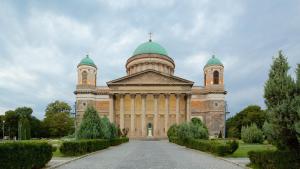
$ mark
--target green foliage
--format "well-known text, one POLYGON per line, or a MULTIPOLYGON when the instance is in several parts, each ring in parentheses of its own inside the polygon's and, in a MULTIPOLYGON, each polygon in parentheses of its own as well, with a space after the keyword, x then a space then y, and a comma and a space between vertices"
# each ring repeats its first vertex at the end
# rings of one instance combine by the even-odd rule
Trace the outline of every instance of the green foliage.
POLYGON ((18 128, 18 139, 21 140, 29 140, 31 137, 30 128, 30 124, 28 119, 29 118, 25 116, 21 116, 19 119, 18 128))
POLYGON ((51 103, 47 105, 46 111, 45 118, 42 126, 44 131, 43 131, 45 135, 49 135, 49 137, 60 137, 65 136, 74 132, 74 122, 72 118, 70 117, 70 113, 71 107, 66 103, 62 101, 56 101, 51 103))
POLYGON ((242 126, 241 135, 242 140, 246 143, 262 143, 264 139, 263 134, 263 132, 259 129, 257 128, 256 124, 251 124, 251 126, 243 127, 242 126))
POLYGON ((178 127, 178 129, 177 136, 179 140, 183 143, 189 141, 187 140, 192 139, 192 132, 190 131, 190 127, 188 123, 181 123, 178 127))
POLYGON ((189 140, 190 139, 208 139, 208 130, 206 126, 202 123, 200 119, 194 118, 190 121, 192 122, 184 123, 182 123, 178 125, 174 124, 169 128, 167 133, 169 140, 171 137, 175 137, 179 140, 178 144, 183 144, 189 140))
POLYGON ((300 64, 297 64, 296 75, 296 81, 295 102, 296 102, 295 109, 297 112, 297 117, 298 121, 295 122, 295 126, 296 134, 299 144, 300 142, 300 64))
POLYGON ((101 130, 103 135, 102 138, 105 139, 110 139, 111 137, 111 131, 110 127, 111 129, 111 124, 108 118, 106 116, 102 118, 101 119, 101 124, 100 122, 101 126, 101 130))
POLYGON ((118 133, 118 129, 116 125, 114 123, 110 123, 110 128, 111 138, 109 139, 113 139, 119 137, 118 133))
POLYGON ((55 113, 57 114, 52 114, 48 116, 44 119, 44 125, 45 129, 49 131, 49 136, 52 137, 60 137, 65 136, 72 133, 74 129, 74 122, 70 115, 66 113, 55 113))
POLYGON ((50 144, 42 142, 25 141, 20 141, 16 142, 5 142, 0 144, 0 168, 7 169, 36 169, 44 167, 46 163, 50 161, 52 157, 52 147, 50 144))
POLYGON ((12 137, 17 136, 18 132, 18 115, 15 111, 11 110, 5 112, 5 135, 9 135, 10 138, 14 138, 12 137))
POLYGON ((191 119, 191 123, 194 125, 202 126, 203 127, 207 128, 203 122, 200 120, 202 119, 196 118, 195 117, 191 119))
POLYGON ((208 129, 202 125, 198 123, 190 123, 189 126, 189 128, 192 138, 197 139, 208 139, 208 129))
POLYGON ((53 114, 62 113, 70 114, 71 108, 68 104, 62 101, 59 101, 57 100, 49 104, 48 105, 46 109, 46 117, 53 115, 53 114))
POLYGON ((15 110, 15 111, 19 117, 23 117, 30 118, 31 115, 33 111, 32 108, 28 107, 20 107, 15 110))
POLYGON ((281 151, 250 151, 248 154, 249 158, 251 162, 250 164, 252 167, 264 169, 299 169, 300 167, 300 154, 299 152, 281 151))
MULTIPOLYGON (((297 138, 297 125, 300 119, 299 115, 300 107, 300 98, 298 84, 297 79, 296 83, 288 73, 289 67, 286 56, 285 57, 280 50, 278 57, 274 58, 269 74, 269 78, 265 84, 264 94, 265 102, 267 106, 268 110, 268 121, 272 126, 273 132, 272 142, 281 150, 292 150, 296 149, 300 151, 300 142, 297 138)), ((298 71, 297 73, 297 78, 299 79, 298 71)))
POLYGON ((242 126, 251 125, 249 124, 253 123, 257 124, 258 128, 260 128, 261 129, 266 119, 266 115, 265 111, 262 110, 260 106, 254 105, 250 105, 238 113, 233 117, 229 118, 226 122, 226 125, 227 137, 234 138, 241 138, 241 130, 242 126))
POLYGON ((167 132, 167 134, 168 138, 173 137, 177 137, 178 128, 179 126, 175 124, 171 125, 167 132))
POLYGON ((39 138, 43 137, 43 133, 42 122, 40 120, 33 116, 32 115, 29 119, 31 132, 31 137, 34 138, 39 138))
POLYGON ((271 124, 266 121, 264 124, 262 130, 263 128, 263 132, 266 140, 270 143, 272 143, 272 142, 274 139, 274 135, 273 130, 274 130, 272 126, 272 124, 271 124))
POLYGON ((221 142, 213 140, 192 139, 190 139, 186 142, 182 142, 182 141, 175 137, 171 137, 170 139, 169 137, 170 142, 186 146, 186 147, 202 151, 209 152, 221 156, 223 156, 234 153, 238 148, 238 142, 234 140, 233 141, 229 141, 221 142))
POLYGON ((85 140, 67 141, 63 142, 60 148, 60 152, 67 156, 73 156, 80 155, 104 149, 110 146, 110 142, 108 140, 96 139, 88 139, 90 140, 85 140))
POLYGON ((129 142, 129 138, 127 137, 122 137, 118 138, 114 138, 110 140, 110 145, 113 146, 119 145, 126 142, 129 142))
POLYGON ((101 120, 96 110, 92 107, 88 107, 85 112, 82 120, 80 124, 79 129, 76 133, 76 138, 79 139, 95 139, 103 137, 103 133, 101 129, 101 120))

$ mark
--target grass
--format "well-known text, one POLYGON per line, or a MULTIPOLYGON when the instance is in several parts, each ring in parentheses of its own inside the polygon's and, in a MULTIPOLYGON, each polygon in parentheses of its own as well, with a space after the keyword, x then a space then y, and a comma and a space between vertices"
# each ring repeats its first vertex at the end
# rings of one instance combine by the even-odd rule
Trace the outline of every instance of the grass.
POLYGON ((267 143, 261 144, 248 144, 241 141, 239 141, 239 147, 233 154, 226 156, 229 157, 248 157, 248 152, 251 151, 255 151, 272 150, 276 150, 276 147, 270 144, 265 144, 267 143))
POLYGON ((53 151, 53 157, 65 157, 60 151, 58 147, 57 149, 54 153, 53 151))

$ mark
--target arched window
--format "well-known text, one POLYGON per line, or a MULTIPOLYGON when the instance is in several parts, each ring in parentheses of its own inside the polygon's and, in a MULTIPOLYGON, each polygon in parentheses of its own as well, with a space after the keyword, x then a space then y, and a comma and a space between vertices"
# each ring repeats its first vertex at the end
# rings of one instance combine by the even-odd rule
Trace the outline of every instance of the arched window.
POLYGON ((206 86, 206 72, 204 75, 204 86, 206 86))
POLYGON ((87 73, 88 72, 84 71, 82 73, 82 84, 87 84, 87 73))
POLYGON ((218 71, 214 71, 213 74, 213 84, 219 84, 219 72, 218 71))

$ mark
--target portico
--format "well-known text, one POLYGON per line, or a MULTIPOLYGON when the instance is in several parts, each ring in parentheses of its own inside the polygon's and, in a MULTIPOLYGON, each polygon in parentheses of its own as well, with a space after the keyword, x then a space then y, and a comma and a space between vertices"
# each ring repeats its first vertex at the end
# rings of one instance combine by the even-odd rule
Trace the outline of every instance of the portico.
POLYGON ((147 128, 148 124, 151 124, 152 131, 151 135, 154 137, 166 137, 167 129, 173 124, 178 124, 185 121, 190 120, 191 113, 189 107, 191 99, 191 89, 193 82, 172 76, 172 77, 165 74, 162 74, 154 70, 145 70, 143 72, 111 81, 106 84, 111 88, 110 101, 110 108, 109 113, 110 121, 116 123, 121 129, 128 128, 130 137, 146 137, 148 134, 147 128), (147 79, 143 80, 138 84, 133 83, 137 79, 142 79, 147 75, 147 79))

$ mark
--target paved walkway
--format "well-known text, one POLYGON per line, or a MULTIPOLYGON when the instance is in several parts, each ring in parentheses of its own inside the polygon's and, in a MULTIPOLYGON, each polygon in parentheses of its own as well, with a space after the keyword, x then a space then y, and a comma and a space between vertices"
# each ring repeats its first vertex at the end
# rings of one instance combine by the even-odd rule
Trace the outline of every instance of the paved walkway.
POLYGON ((204 153, 184 148, 184 147, 169 143, 166 141, 131 141, 127 143, 101 151, 98 153, 92 155, 72 162, 59 167, 59 169, 240 169, 243 168, 236 165, 226 161, 218 159, 204 153))

